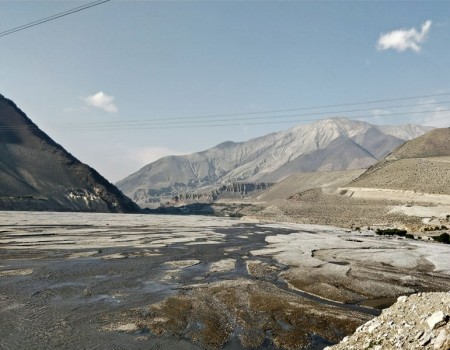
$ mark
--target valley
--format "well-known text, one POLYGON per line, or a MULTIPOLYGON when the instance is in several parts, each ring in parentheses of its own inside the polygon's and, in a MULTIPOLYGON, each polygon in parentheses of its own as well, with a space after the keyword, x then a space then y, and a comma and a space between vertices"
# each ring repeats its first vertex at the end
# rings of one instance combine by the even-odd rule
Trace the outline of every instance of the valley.
POLYGON ((0 347, 4 349, 43 349, 54 348, 77 349, 85 347, 124 349, 174 348, 187 349, 250 349, 320 349, 337 342, 380 312, 376 309, 391 304, 398 295, 427 291, 447 291, 450 287, 450 245, 392 237, 377 236, 371 231, 351 231, 329 226, 267 223, 241 219, 194 216, 177 216, 71 213, 0 212, 1 229, 0 246, 0 314, 3 321, 0 333, 0 347))
MULTIPOLYGON (((10 101, 0 96, 0 173, 0 210, 0 227, 0 349, 92 348, 105 349, 288 349, 321 350, 340 341, 371 320, 399 297, 416 293, 450 290, 450 247, 447 243, 450 223, 450 148, 450 129, 436 129, 414 125, 380 126, 339 118, 322 120, 240 143, 226 142, 205 151, 183 156, 163 157, 113 185, 93 169, 79 161, 44 133, 10 101)), ((435 332, 428 336, 441 345, 443 336, 435 332)))

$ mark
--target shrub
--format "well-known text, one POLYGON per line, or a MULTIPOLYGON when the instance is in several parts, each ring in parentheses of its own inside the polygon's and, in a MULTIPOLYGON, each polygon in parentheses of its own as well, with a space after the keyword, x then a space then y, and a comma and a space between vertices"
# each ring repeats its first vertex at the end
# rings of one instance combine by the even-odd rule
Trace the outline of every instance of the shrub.
POLYGON ((447 233, 442 233, 441 235, 437 236, 433 236, 432 238, 436 241, 447 244, 450 244, 450 235, 447 233))
POLYGON ((377 235, 381 235, 394 236, 394 235, 403 237, 406 236, 407 232, 408 231, 394 228, 390 228, 388 229, 377 229, 376 232, 377 235))

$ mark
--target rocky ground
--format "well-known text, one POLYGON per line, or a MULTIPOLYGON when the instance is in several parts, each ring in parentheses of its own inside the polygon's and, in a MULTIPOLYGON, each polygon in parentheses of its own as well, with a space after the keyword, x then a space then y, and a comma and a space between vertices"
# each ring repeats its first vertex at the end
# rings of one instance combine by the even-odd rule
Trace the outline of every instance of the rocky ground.
POLYGON ((450 157, 432 157, 428 158, 412 158, 400 159, 393 161, 384 160, 369 170, 359 178, 347 185, 351 187, 376 188, 400 190, 408 190, 422 193, 441 194, 450 195, 450 157))
POLYGON ((403 202, 386 200, 374 200, 358 198, 352 198, 334 193, 327 193, 322 189, 318 188, 302 192, 294 195, 286 200, 266 203, 264 209, 253 216, 261 220, 314 224, 331 225, 345 228, 366 227, 392 226, 397 227, 407 227, 417 229, 422 226, 422 219, 419 217, 407 216, 402 214, 390 213, 389 208, 393 206, 401 206, 403 202))
POLYGON ((395 349, 411 350, 416 349, 433 350, 450 350, 450 293, 419 293, 412 295, 399 297, 397 302, 388 309, 383 310, 382 314, 359 327, 353 335, 344 338, 340 344, 325 348, 331 350, 374 349, 372 350, 395 349))

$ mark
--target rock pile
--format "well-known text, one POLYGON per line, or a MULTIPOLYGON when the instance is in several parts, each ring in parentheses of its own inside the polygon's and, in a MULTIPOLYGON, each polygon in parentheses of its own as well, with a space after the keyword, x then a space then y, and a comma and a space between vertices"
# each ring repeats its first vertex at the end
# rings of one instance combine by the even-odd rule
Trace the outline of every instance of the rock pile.
POLYGON ((450 292, 447 293, 419 293, 408 297, 404 296, 399 297, 396 303, 389 308, 384 310, 380 316, 371 320, 358 328, 353 335, 345 338, 338 344, 324 349, 331 350, 372 349, 376 350, 391 349, 405 349, 450 350, 450 292))

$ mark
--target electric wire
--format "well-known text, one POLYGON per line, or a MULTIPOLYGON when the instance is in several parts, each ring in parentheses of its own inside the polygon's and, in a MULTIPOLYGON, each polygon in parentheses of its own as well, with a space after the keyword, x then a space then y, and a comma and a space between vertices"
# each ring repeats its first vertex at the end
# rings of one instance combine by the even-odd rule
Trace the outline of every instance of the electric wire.
POLYGON ((42 24, 59 18, 67 16, 71 14, 85 10, 105 3, 112 0, 99 0, 83 5, 61 12, 29 23, 0 32, 0 37, 2 37, 42 24))
MULTIPOLYGON (((229 123, 213 124, 182 124, 178 123, 173 125, 158 125, 140 126, 129 128, 127 129, 150 130, 182 129, 191 128, 218 127, 236 126, 259 125, 282 124, 298 122, 298 123, 309 122, 314 122, 329 119, 337 119, 335 118, 316 118, 314 119, 283 120, 272 121, 254 122, 229 123)), ((393 117, 432 113, 437 111, 435 110, 428 110, 426 111, 405 112, 399 113, 392 113, 381 115, 362 115, 350 117, 341 117, 344 119, 367 119, 381 117, 393 117)), ((94 130, 110 131, 111 130, 123 130, 123 127, 112 126, 110 127, 104 126, 94 130)), ((450 109, 443 109, 438 112, 450 112, 450 109)), ((91 128, 81 128, 87 130, 91 128)))
MULTIPOLYGON (((335 106, 352 106, 378 104, 383 102, 408 100, 447 96, 450 95, 450 93, 442 94, 427 95, 361 102, 289 109, 244 113, 222 114, 217 114, 206 116, 177 117, 169 118, 117 121, 105 122, 63 123, 61 124, 55 123, 49 127, 52 129, 99 130, 150 129, 171 129, 205 127, 218 127, 247 125, 282 124, 298 122, 311 122, 329 118, 333 116, 337 116, 344 117, 348 119, 364 119, 380 117, 390 117, 440 112, 448 112, 447 105, 450 101, 411 103, 413 104, 391 105, 381 105, 369 107, 341 110, 336 110, 320 111, 302 114, 279 114, 265 115, 265 114, 284 111, 318 110, 335 106), (398 109, 416 107, 424 107, 427 106, 436 106, 434 110, 411 111, 403 112, 398 110, 393 113, 392 109, 398 109), (366 115, 353 116, 352 113, 370 111, 373 110, 381 110, 381 113, 366 115), (216 119, 221 117, 231 117, 224 119, 216 119), (322 116, 322 118, 311 118, 315 116, 322 116)), ((37 128, 37 126, 31 125, 0 125, 0 130, 16 130, 37 128)))
MULTIPOLYGON (((311 118, 309 119, 305 119, 285 120, 250 122, 243 121, 239 123, 200 124, 184 123, 179 123, 171 125, 164 124, 146 125, 128 126, 128 127, 112 125, 108 126, 99 126, 95 128, 89 127, 75 127, 71 126, 59 127, 49 127, 49 129, 64 129, 79 130, 102 131, 112 131, 116 130, 121 131, 126 129, 133 130, 154 130, 177 129, 195 128, 214 127, 224 127, 237 126, 258 125, 281 124, 292 123, 315 122, 327 119, 337 119, 335 118, 311 118)), ((425 111, 412 111, 397 113, 390 113, 374 115, 362 115, 347 117, 341 117, 345 119, 367 119, 381 117, 394 117, 424 114, 438 112, 435 110, 427 110, 425 111)), ((0 126, 0 131, 7 130, 21 130, 39 128, 35 125, 17 126, 4 126, 0 126)), ((450 109, 446 108, 447 109, 440 109, 439 112, 450 112, 450 109)))
MULTIPOLYGON (((181 122, 192 123, 204 123, 223 122, 236 121, 261 120, 283 118, 296 118, 318 116, 326 114, 335 115, 342 113, 353 113, 374 110, 373 106, 368 108, 363 108, 334 111, 323 111, 305 114, 288 114, 265 116, 251 116, 233 117, 237 114, 231 114, 232 118, 223 119, 195 120, 201 117, 177 117, 169 118, 147 119, 109 122, 95 122, 77 123, 69 124, 73 127, 85 127, 110 126, 123 126, 127 127, 136 126, 144 126, 150 124, 162 124, 166 125, 177 124, 181 122)), ((449 104, 450 101, 443 101, 441 102, 432 102, 413 104, 389 106, 382 106, 381 109, 388 109, 425 106, 449 104)))

